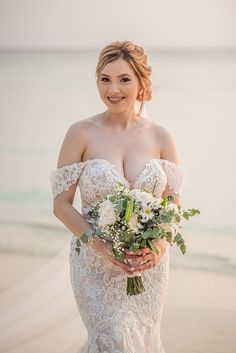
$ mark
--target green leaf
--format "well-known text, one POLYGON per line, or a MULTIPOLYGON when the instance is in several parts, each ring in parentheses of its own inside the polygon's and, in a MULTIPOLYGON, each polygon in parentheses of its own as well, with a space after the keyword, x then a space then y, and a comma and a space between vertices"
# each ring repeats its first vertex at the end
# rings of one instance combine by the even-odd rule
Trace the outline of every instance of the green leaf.
POLYGON ((172 195, 168 195, 167 198, 168 202, 172 202, 174 198, 173 197, 172 195))
POLYGON ((169 243, 173 242, 172 241, 172 233, 170 232, 166 232, 166 238, 169 243))
POLYGON ((162 202, 161 203, 165 208, 167 204, 167 199, 168 198, 164 197, 162 202))
POLYGON ((85 243, 88 243, 88 239, 89 239, 88 235, 85 233, 87 232, 84 233, 80 236, 80 240, 85 243))
POLYGON ((115 203, 117 198, 115 195, 111 195, 113 196, 109 196, 108 199, 113 203, 115 203))
POLYGON ((147 238, 147 242, 151 250, 157 254, 158 255, 159 254, 159 250, 158 249, 154 244, 152 240, 148 239, 147 238))
POLYGON ((125 217, 126 222, 129 222, 130 218, 131 219, 133 212, 134 201, 135 200, 132 199, 128 200, 128 203, 126 208, 125 217))
POLYGON ((161 223, 170 223, 172 218, 170 214, 169 213, 165 213, 160 215, 160 219, 161 223))
POLYGON ((188 209, 189 216, 191 216, 191 217, 196 215, 201 213, 200 212, 198 209, 191 208, 193 209, 188 209))
POLYGON ((133 243, 130 248, 130 250, 134 251, 138 249, 139 249, 140 245, 140 243, 133 243))
POLYGON ((174 242, 181 241, 182 239, 182 237, 180 233, 177 233, 174 239, 174 242))
POLYGON ((125 254, 117 249, 118 248, 113 248, 112 246, 113 253, 114 253, 116 258, 122 262, 124 262, 125 256, 125 254))
POLYGON ((183 244, 180 246, 181 252, 182 250, 183 256, 186 252, 186 248, 185 244, 183 244))
POLYGON ((175 218, 178 223, 180 223, 180 219, 181 221, 179 214, 178 216, 176 213, 175 218))
POLYGON ((189 219, 189 215, 187 211, 185 211, 183 212, 183 216, 187 221, 189 219))
POLYGON ((140 244, 140 248, 144 248, 146 246, 147 240, 146 239, 142 239, 141 243, 140 244))
POLYGON ((152 238, 157 232, 156 230, 148 228, 150 229, 147 230, 142 234, 141 235, 142 238, 145 239, 152 238))
POLYGON ((116 209, 119 214, 123 211, 124 207, 123 204, 123 200, 118 200, 116 205, 116 209))
POLYGON ((95 233, 95 234, 99 236, 104 233, 102 231, 100 228, 96 228, 95 233))
POLYGON ((78 255, 80 254, 80 248, 79 247, 74 249, 77 251, 78 255))

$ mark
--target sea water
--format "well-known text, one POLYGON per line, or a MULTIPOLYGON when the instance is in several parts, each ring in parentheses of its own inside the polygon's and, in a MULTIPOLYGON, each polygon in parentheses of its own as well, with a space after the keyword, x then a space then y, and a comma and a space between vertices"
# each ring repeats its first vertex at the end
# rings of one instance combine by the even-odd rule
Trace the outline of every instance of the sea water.
MULTIPOLYGON (((95 77, 95 69, 98 57, 98 52, 0 52, 0 113, 1 117, 0 148, 1 167, 0 180, 0 244, 2 252, 53 256, 68 243, 71 233, 52 213, 52 195, 49 177, 50 171, 55 169, 60 148, 67 129, 72 123, 106 110, 97 91, 95 77)), ((184 256, 177 248, 171 247, 171 266, 187 269, 196 268, 207 270, 232 273, 236 273, 236 243, 235 190, 236 150, 235 146, 236 116, 236 52, 170 52, 148 51, 152 71, 153 96, 151 101, 146 104, 146 116, 167 128, 175 137, 181 165, 186 169, 187 174, 182 195, 182 203, 185 208, 198 208, 202 213, 188 222, 183 222, 182 228, 188 251, 184 256)), ((78 190, 75 201, 75 207, 80 210, 80 195, 78 190)))

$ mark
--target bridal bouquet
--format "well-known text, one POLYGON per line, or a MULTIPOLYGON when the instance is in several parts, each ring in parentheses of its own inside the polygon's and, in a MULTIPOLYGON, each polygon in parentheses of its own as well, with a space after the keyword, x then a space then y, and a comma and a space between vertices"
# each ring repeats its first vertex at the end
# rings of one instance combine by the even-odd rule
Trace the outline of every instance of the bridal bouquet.
MULTIPOLYGON (((110 241, 112 245, 112 250, 116 258, 124 263, 125 255, 124 250, 127 249, 134 251, 147 247, 157 254, 159 253, 158 247, 154 244, 153 240, 166 238, 172 247, 175 242, 184 255, 186 252, 186 246, 180 232, 181 228, 180 222, 182 218, 188 219, 193 216, 201 212, 195 208, 183 210, 181 206, 172 202, 173 198, 170 196, 163 198, 156 198, 153 194, 137 189, 130 190, 119 184, 114 193, 108 195, 103 199, 95 204, 88 213, 95 225, 95 230, 91 230, 84 232, 76 242, 77 247, 76 250, 80 254, 81 241, 87 243, 92 238, 98 237, 105 241, 110 241)), ((145 291, 142 280, 141 274, 135 275, 127 276, 127 295, 136 295, 145 291)))

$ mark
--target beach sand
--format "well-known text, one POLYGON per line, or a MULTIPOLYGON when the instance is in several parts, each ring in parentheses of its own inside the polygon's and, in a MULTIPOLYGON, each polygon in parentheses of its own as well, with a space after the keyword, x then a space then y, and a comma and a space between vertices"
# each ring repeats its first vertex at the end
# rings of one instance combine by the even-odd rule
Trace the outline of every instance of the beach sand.
MULTIPOLYGON (((0 352, 17 353, 76 353, 86 339, 86 330, 77 311, 69 281, 67 250, 66 248, 63 255, 55 258, 23 256, 25 255, 1 254, 0 267, 1 280, 0 285, 0 303, 1 307, 0 334, 0 352), (50 311, 46 310, 50 304, 50 311), (53 280, 49 279, 54 274, 53 280), (51 297, 47 293, 53 293, 51 297)), ((166 353, 234 353, 236 349, 236 278, 232 276, 208 272, 188 270, 182 270, 170 268, 170 275, 165 307, 163 314, 161 330, 161 338, 166 353)))

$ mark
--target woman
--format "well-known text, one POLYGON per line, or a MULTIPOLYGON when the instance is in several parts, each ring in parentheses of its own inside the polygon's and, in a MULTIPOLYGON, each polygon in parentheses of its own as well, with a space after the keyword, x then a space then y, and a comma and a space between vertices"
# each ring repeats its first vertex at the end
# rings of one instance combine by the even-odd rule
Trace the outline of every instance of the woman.
POLYGON ((149 249, 141 249, 137 255, 129 251, 125 251, 125 264, 114 257, 110 244, 99 240, 86 244, 82 243, 80 255, 76 253, 76 241, 83 232, 92 228, 87 215, 89 209, 95 202, 114 190, 116 184, 119 180, 128 188, 136 188, 155 193, 156 197, 172 194, 175 203, 180 204, 180 197, 185 171, 178 163, 178 156, 174 139, 167 129, 154 122, 149 121, 141 115, 144 103, 151 99, 151 68, 147 61, 147 56, 143 48, 128 41, 116 41, 106 46, 101 50, 96 70, 97 85, 100 96, 107 108, 104 112, 77 122, 70 126, 64 139, 60 152, 56 170, 51 172, 51 177, 54 200, 53 213, 73 234, 71 242, 70 261, 70 272, 73 291, 78 308, 88 332, 88 340, 80 353, 164 353, 160 337, 160 327, 169 274, 169 243, 163 239, 155 242, 160 251, 158 255, 149 249), (127 274, 133 274, 141 271, 146 292, 135 296, 127 296, 126 291, 127 274), (80 188, 82 207, 81 215, 72 205, 78 182, 80 188), (136 101, 141 103, 139 113, 134 112, 136 101))

